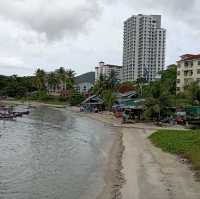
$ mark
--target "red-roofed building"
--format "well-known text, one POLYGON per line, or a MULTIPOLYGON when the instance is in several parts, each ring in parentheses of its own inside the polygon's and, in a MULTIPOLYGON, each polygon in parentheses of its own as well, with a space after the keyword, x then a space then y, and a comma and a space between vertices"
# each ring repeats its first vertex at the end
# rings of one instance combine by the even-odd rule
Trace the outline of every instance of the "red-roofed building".
POLYGON ((177 62, 177 92, 181 92, 184 91, 184 87, 188 85, 194 81, 199 81, 200 83, 200 54, 184 54, 186 55, 182 55, 180 60, 178 61, 177 62))

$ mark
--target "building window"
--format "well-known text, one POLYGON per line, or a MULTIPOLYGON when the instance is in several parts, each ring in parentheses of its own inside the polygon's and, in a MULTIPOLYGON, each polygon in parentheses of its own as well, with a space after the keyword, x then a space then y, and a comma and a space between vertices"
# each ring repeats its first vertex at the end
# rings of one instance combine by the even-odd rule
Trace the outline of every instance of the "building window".
POLYGON ((187 76, 188 75, 188 71, 184 71, 184 76, 187 76))
POLYGON ((177 87, 177 91, 180 91, 180 87, 177 87))
POLYGON ((177 68, 181 68, 181 64, 179 63, 177 67, 177 68))
POLYGON ((188 62, 184 62, 184 66, 188 67, 186 66, 188 66, 188 62))
POLYGON ((177 79, 177 84, 181 83, 180 82, 180 79, 177 79))
MULTIPOLYGON (((193 75, 193 71, 192 70, 186 70, 186 71, 184 71, 184 76, 192 76, 193 75)), ((199 72, 200 72, 200 71, 199 72)), ((200 74, 200 73, 199 73, 200 74)))
POLYGON ((177 76, 180 76, 180 71, 177 71, 177 76))
POLYGON ((200 69, 198 69, 197 72, 197 74, 200 74, 200 69))
POLYGON ((198 61, 198 65, 200 65, 200 61, 198 61))

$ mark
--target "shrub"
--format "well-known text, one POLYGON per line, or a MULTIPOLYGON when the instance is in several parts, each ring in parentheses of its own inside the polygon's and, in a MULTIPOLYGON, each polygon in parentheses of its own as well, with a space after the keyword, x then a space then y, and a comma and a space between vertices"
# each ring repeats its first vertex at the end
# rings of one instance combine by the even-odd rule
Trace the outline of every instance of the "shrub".
POLYGON ((85 99, 84 95, 83 95, 79 93, 73 93, 69 98, 69 104, 72 106, 80 105, 82 101, 83 102, 85 99))

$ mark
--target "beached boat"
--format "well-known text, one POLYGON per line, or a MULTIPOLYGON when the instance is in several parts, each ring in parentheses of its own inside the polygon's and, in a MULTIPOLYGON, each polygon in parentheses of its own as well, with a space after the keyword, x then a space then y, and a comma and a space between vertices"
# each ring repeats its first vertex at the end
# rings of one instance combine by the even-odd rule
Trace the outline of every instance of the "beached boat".
POLYGON ((11 120, 18 117, 22 117, 23 115, 27 115, 31 112, 29 110, 23 111, 13 111, 13 107, 11 107, 1 106, 0 109, 0 120, 5 119, 11 119, 11 120))

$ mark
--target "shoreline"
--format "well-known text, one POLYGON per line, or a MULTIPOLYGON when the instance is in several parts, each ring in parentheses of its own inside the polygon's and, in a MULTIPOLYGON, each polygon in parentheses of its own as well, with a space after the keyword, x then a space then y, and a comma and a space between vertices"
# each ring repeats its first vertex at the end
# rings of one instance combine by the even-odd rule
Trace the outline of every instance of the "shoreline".
POLYGON ((30 106, 34 108, 34 107, 45 106, 55 108, 66 108, 66 105, 54 104, 42 102, 36 101, 28 101, 12 100, 1 100, 0 102, 4 103, 2 104, 15 105, 25 105, 30 106))
POLYGON ((161 199, 159 198, 167 199, 171 198, 176 199, 200 199, 200 182, 197 182, 193 172, 190 168, 188 164, 183 163, 178 156, 167 153, 156 147, 151 143, 148 137, 157 130, 164 129, 183 130, 178 127, 176 128, 166 128, 158 127, 152 124, 143 123, 131 124, 121 124, 121 121, 108 112, 100 113, 80 113, 78 107, 70 107, 69 110, 79 113, 79 114, 101 122, 110 127, 116 129, 116 136, 119 130, 120 131, 118 139, 114 144, 110 152, 109 157, 110 161, 108 161, 107 166, 105 182, 106 183, 105 188, 97 199, 134 199, 146 198, 151 199, 161 199), (110 197, 107 196, 110 191, 110 197))
POLYGON ((124 150, 122 135, 121 129, 120 129, 115 132, 115 136, 111 149, 108 153, 108 160, 106 164, 105 171, 104 182, 105 180, 105 185, 101 193, 96 199, 111 199, 109 198, 116 199, 120 199, 121 197, 121 190, 123 185, 125 181, 124 176, 122 172, 123 167, 122 164, 122 158, 124 150))
MULTIPOLYGON (((97 197, 96 199, 121 199, 122 197, 121 191, 124 184, 125 184, 125 180, 123 172, 123 164, 122 159, 123 161, 123 155, 125 148, 123 144, 123 135, 122 128, 113 126, 113 121, 111 120, 115 118, 113 116, 113 118, 109 120, 101 116, 105 116, 106 113, 103 114, 105 115, 93 113, 81 113, 79 108, 77 107, 67 107, 67 110, 71 111, 80 115, 102 123, 106 125, 113 131, 114 137, 111 148, 108 152, 108 159, 105 165, 104 180, 105 184, 104 187, 101 192, 97 197)), ((110 116, 109 112, 108 114, 107 112, 108 116, 110 116)))
POLYGON ((121 124, 121 120, 114 117, 110 112, 98 113, 81 113, 78 107, 72 107, 68 106, 63 109, 76 113, 81 116, 89 118, 103 123, 113 130, 114 136, 110 150, 108 152, 108 159, 105 164, 104 187, 96 199, 138 199, 142 198, 155 199, 161 199, 159 198, 167 199, 171 198, 176 199, 200 199, 200 182, 195 182, 194 172, 189 168, 188 164, 184 164, 177 156, 166 153, 152 144, 148 138, 151 134, 157 130, 164 129, 168 129, 177 130, 177 128, 166 128, 158 127, 152 124, 145 123, 127 124, 121 124))

